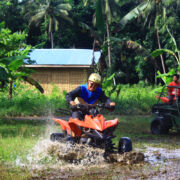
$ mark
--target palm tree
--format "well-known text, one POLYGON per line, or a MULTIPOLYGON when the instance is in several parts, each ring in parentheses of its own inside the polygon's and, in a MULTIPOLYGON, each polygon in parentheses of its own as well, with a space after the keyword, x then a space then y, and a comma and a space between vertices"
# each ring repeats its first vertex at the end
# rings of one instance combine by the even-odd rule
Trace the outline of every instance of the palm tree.
MULTIPOLYGON (((111 66, 111 62, 110 45, 110 33, 109 26, 112 22, 113 18, 113 14, 116 10, 117 12, 117 1, 113 0, 96 0, 91 2, 95 3, 95 12, 94 21, 93 19, 94 24, 97 28, 99 32, 99 34, 104 41, 104 37, 107 36, 108 53, 109 65, 110 66, 111 66)), ((85 0, 85 5, 92 0, 85 0)))
MULTIPOLYGON (((109 67, 111 67, 111 54, 110 37, 110 31, 109 26, 112 22, 113 18, 113 13, 114 15, 116 11, 118 11, 117 5, 117 1, 113 0, 98 0, 94 1, 90 0, 86 0, 84 1, 85 6, 89 1, 93 1, 91 2, 95 3, 95 10, 94 21, 93 19, 94 24, 97 28, 99 32, 99 38, 100 36, 103 42, 101 43, 105 43, 107 42, 108 51, 108 55, 109 67), (104 38, 106 39, 104 42, 104 38), (106 37, 108 38, 105 38, 106 37)), ((113 76, 114 84, 116 84, 115 79, 113 76)), ((93 40, 96 41, 96 40, 97 39, 93 40)))
POLYGON ((71 17, 70 19, 68 16, 68 11, 72 10, 71 9, 71 5, 68 3, 64 2, 64 0, 47 0, 43 3, 40 3, 36 10, 35 11, 29 22, 29 25, 32 25, 33 23, 37 26, 38 26, 43 22, 44 22, 48 29, 48 32, 49 38, 51 42, 51 46, 52 50, 54 46, 53 37, 53 31, 57 31, 59 27, 59 22, 62 20, 68 21, 68 22, 72 23, 71 17))

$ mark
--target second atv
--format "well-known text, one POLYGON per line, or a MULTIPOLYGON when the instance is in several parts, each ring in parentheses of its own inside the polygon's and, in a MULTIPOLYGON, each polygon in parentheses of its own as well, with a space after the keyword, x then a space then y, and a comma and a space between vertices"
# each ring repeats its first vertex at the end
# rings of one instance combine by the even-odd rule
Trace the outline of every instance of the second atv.
POLYGON ((173 104, 171 104, 169 103, 169 99, 167 95, 167 91, 166 91, 168 87, 171 88, 180 89, 180 86, 164 86, 159 97, 157 102, 152 108, 152 112, 155 116, 155 117, 151 123, 151 131, 152 133, 157 135, 160 134, 167 134, 171 128, 171 130, 173 130, 180 131, 180 102, 178 102, 178 99, 175 95, 175 98, 173 100, 173 104))
POLYGON ((105 156, 111 153, 121 153, 128 152, 132 151, 132 143, 129 137, 123 137, 119 139, 118 147, 114 147, 112 140, 112 139, 116 137, 113 135, 114 131, 118 125, 118 118, 117 118, 113 120, 106 120, 104 116, 101 114, 99 114, 99 110, 106 108, 104 109, 108 109, 108 107, 102 104, 99 104, 95 107, 79 104, 72 108, 77 108, 74 110, 80 110, 87 115, 85 115, 84 121, 83 121, 76 119, 70 118, 69 121, 64 120, 59 118, 54 118, 52 119, 56 122, 60 124, 63 133, 52 133, 50 137, 51 141, 69 142, 74 143, 84 143, 97 148, 101 148, 105 149, 105 153, 104 154, 105 156), (98 111, 97 108, 99 109, 98 111))

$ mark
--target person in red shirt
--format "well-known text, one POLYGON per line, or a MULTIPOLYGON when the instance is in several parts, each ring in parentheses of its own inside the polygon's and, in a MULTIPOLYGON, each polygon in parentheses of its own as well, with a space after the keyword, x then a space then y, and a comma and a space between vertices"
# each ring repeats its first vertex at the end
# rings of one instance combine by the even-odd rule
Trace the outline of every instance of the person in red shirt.
MULTIPOLYGON (((173 100, 175 96, 178 98, 178 102, 180 102, 180 89, 178 88, 168 87, 169 103, 169 104, 173 104, 173 100)), ((176 73, 173 77, 173 81, 169 83, 169 85, 167 86, 180 86, 179 77, 178 73, 177 75, 176 73)))

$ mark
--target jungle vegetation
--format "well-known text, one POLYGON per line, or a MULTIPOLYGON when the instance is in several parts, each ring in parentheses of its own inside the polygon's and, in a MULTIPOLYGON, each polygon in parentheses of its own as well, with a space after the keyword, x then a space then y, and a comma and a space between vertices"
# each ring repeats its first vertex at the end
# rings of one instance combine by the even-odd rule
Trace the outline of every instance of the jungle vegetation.
MULTIPOLYGON (((88 48, 96 50, 102 50, 103 53, 101 57, 100 62, 96 69, 104 76, 110 76, 114 71, 116 83, 136 83, 142 80, 152 84, 156 82, 156 77, 157 71, 164 73, 168 73, 173 68, 176 70, 179 64, 180 24, 180 5, 179 1, 173 0, 92 0, 83 0, 85 1, 76 0, 1 0, 0 5, 0 21, 4 23, 4 28, 1 24, 1 41, 0 45, 3 46, 6 41, 2 35, 3 31, 2 28, 10 30, 12 33, 23 34, 23 43, 34 48, 88 48), (152 52, 161 48, 160 51, 152 54, 152 52)), ((7 55, 7 52, 1 52, 0 58, 3 58, 17 55, 17 53, 7 55)), ((6 50, 13 47, 7 43, 6 50)), ((3 68, 1 63, 1 69, 3 68)))

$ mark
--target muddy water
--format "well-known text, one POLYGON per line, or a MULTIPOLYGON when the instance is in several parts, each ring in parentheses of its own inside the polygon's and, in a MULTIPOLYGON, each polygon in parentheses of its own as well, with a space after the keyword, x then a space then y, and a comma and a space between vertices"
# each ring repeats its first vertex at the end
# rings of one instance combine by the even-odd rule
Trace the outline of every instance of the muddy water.
POLYGON ((29 153, 26 159, 21 159, 17 158, 16 165, 27 168, 31 173, 33 178, 38 179, 42 179, 42 175, 46 180, 50 177, 56 179, 74 179, 85 176, 85 178, 93 176, 93 172, 99 176, 99 172, 101 177, 102 178, 107 177, 107 179, 111 177, 115 180, 116 179, 175 179, 180 179, 180 149, 169 150, 162 148, 148 147, 144 150, 138 149, 133 150, 133 152, 123 154, 123 155, 112 154, 105 160, 103 156, 104 151, 100 149, 96 149, 83 145, 75 145, 67 144, 56 142, 52 142, 48 139, 44 139, 42 138, 34 147, 29 153), (38 175, 41 174, 41 177, 38 175))
POLYGON ((152 166, 153 167, 158 167, 158 169, 159 173, 154 175, 153 179, 171 179, 175 180, 176 179, 180 179, 180 149, 168 149, 151 147, 147 147, 146 149, 145 156, 145 161, 149 162, 152 166))
POLYGON ((145 157, 145 161, 146 161, 152 164, 159 163, 163 163, 167 161, 180 160, 180 149, 176 149, 172 150, 172 149, 170 150, 162 148, 151 147, 147 147, 145 153, 144 152, 146 159, 145 157))
POLYGON ((176 179, 180 179, 180 149, 168 150, 163 148, 147 147, 144 149, 134 149, 133 152, 123 154, 123 155, 112 154, 105 160, 103 156, 104 151, 100 149, 96 149, 83 145, 75 145, 67 144, 56 142, 51 142, 49 139, 49 135, 53 132, 55 132, 55 128, 52 124, 48 124, 46 132, 39 141, 29 153, 25 159, 17 158, 16 165, 29 170, 32 176, 32 179, 105 179, 111 179, 115 180, 122 179, 170 179, 174 180, 176 179), (97 177, 94 177, 94 174, 97 174, 97 177))

